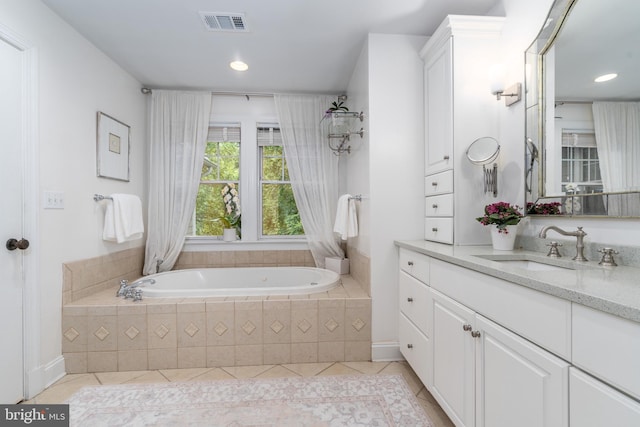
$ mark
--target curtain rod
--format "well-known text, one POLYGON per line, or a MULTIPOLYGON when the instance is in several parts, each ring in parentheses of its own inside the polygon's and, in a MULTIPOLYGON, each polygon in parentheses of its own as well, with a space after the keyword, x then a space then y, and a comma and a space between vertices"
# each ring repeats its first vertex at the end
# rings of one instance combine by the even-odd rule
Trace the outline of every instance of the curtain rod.
MULTIPOLYGON (((236 92, 223 92, 209 91, 213 95, 219 95, 238 96, 242 96, 247 97, 251 96, 258 97, 273 97, 275 94, 267 93, 262 93, 256 92, 252 93, 236 92)), ((146 87, 142 87, 141 92, 146 95, 152 93, 152 89, 146 87)))
MULTIPOLYGON (((275 93, 257 92, 243 92, 221 91, 209 91, 213 95, 218 95, 239 96, 248 97, 252 96, 259 97, 274 97, 275 93)), ((344 96, 346 99, 346 95, 342 94, 326 93, 313 93, 309 94, 295 93, 295 95, 316 95, 339 96, 344 96)), ((143 87, 140 89, 143 94, 151 94, 154 89, 143 87)), ((282 93, 285 95, 289 95, 289 93, 282 93)))

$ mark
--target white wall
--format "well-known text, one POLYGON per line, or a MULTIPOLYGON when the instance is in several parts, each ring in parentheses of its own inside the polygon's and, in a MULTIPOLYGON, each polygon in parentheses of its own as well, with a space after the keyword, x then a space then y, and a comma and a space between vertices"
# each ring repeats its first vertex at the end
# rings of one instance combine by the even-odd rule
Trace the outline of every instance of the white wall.
POLYGON ((135 194, 146 200, 146 98, 140 92, 140 84, 46 7, 38 0, 3 0, 0 6, 0 23, 15 32, 37 49, 39 132, 38 140, 40 197, 45 190, 64 191, 64 210, 38 209, 39 236, 27 236, 39 249, 40 346, 39 363, 45 369, 60 370, 55 364, 61 360, 61 329, 62 263, 99 256, 143 245, 144 239, 124 244, 107 243, 101 240, 104 217, 104 206, 93 201, 93 193, 109 194, 118 192, 135 194), (96 111, 101 111, 131 126, 130 183, 96 177, 96 111))
MULTIPOLYGON (((536 37, 546 19, 552 0, 529 1, 513 0, 502 0, 502 8, 507 17, 501 38, 501 53, 507 72, 507 82, 524 81, 524 53, 536 37)), ((520 102, 509 108, 504 107, 500 114, 500 140, 506 142, 501 148, 501 156, 509 160, 501 175, 502 199, 524 204, 524 147, 525 123, 524 102, 520 102)), ((571 229, 582 225, 588 234, 584 241, 589 242, 606 243, 614 248, 618 245, 638 246, 640 239, 640 228, 636 219, 578 219, 554 217, 550 219, 533 219, 524 224, 520 231, 525 235, 536 236, 541 228, 552 223, 566 229, 571 229)), ((565 239, 558 235, 558 240, 565 239)))
POLYGON ((369 94, 369 66, 368 59, 369 43, 365 43, 362 50, 349 82, 347 94, 348 98, 347 104, 351 111, 363 112, 365 118, 361 124, 365 131, 362 138, 355 136, 351 144, 352 150, 350 154, 343 154, 340 159, 340 173, 346 184, 345 190, 340 193, 360 194, 365 198, 357 205, 358 213, 359 236, 351 239, 349 244, 357 249, 362 254, 369 257, 370 253, 371 228, 370 221, 370 140, 371 130, 370 125, 369 94))
POLYGON ((348 193, 361 193, 365 198, 360 205, 360 236, 356 248, 370 256, 371 268, 372 328, 373 358, 384 358, 384 348, 397 342, 398 303, 397 298, 397 251, 393 240, 418 239, 424 235, 423 140, 423 85, 422 62, 417 53, 426 41, 425 37, 398 35, 369 34, 366 49, 361 55, 349 85, 350 100, 356 100, 356 104, 349 104, 351 109, 363 110, 368 114, 365 128, 368 139, 346 161, 348 193), (366 157, 368 151, 368 169, 366 157))

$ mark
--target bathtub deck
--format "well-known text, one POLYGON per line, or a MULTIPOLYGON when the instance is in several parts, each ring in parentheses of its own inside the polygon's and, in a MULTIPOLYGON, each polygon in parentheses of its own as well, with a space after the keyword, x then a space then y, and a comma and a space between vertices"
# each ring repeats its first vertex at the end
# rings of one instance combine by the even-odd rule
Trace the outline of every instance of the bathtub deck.
POLYGON ((139 302, 116 297, 117 286, 64 305, 63 309, 62 344, 67 373, 75 373, 184 368, 200 368, 292 363, 367 361, 371 360, 371 299, 365 290, 349 275, 341 276, 342 284, 329 291, 305 295, 172 298, 144 298, 139 302))

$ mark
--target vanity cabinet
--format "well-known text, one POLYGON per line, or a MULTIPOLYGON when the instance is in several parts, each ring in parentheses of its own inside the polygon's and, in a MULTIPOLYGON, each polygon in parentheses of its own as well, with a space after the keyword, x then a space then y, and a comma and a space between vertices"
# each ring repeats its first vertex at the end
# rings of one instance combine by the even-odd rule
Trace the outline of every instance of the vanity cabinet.
POLYGON ((432 376, 432 364, 426 363, 430 358, 430 324, 432 316, 429 310, 431 306, 430 299, 430 290, 427 284, 429 273, 429 257, 404 250, 400 250, 399 298, 400 313, 399 322, 399 342, 401 352, 424 384, 430 383, 432 376))
POLYGON ((450 244, 462 244, 487 243, 487 233, 483 233, 474 218, 482 213, 483 207, 486 203, 481 196, 483 192, 481 170, 469 163, 465 156, 466 148, 477 138, 496 134, 497 110, 485 79, 478 78, 478 74, 485 70, 494 62, 492 58, 498 51, 497 41, 504 21, 502 17, 487 17, 450 15, 443 22, 419 53, 424 63, 425 154, 425 239, 450 244), (476 173, 477 182, 470 182, 470 168, 476 173))
MULTIPOLYGON (((615 427, 640 426, 640 323, 573 302, 418 252, 402 246, 399 252, 399 296, 400 300, 399 339, 402 353, 428 389, 456 426, 475 427, 528 426, 615 427)), ((454 249, 443 245, 447 254, 454 249)), ((431 245, 423 241, 415 246, 431 245)))
POLYGON ((432 343, 433 349, 434 379, 431 392, 457 426, 496 427, 505 426, 568 426, 567 404, 568 400, 567 372, 569 367, 568 363, 439 292, 432 290, 433 330, 432 343))
POLYGON ((570 427, 600 427, 604 426, 627 427, 636 427, 640 425, 640 403, 576 368, 571 367, 570 372, 570 427))

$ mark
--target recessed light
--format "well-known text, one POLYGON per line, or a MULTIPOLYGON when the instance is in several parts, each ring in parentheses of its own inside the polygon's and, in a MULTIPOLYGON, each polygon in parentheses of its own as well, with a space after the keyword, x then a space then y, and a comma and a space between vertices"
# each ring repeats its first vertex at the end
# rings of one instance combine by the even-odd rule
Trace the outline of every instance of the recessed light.
POLYGON ((595 82, 601 83, 599 82, 605 82, 614 79, 618 76, 616 73, 610 73, 612 74, 608 74, 602 75, 594 79, 594 83, 595 82))
POLYGON ((233 61, 229 64, 232 69, 238 71, 245 71, 249 68, 247 64, 241 61, 233 61))

